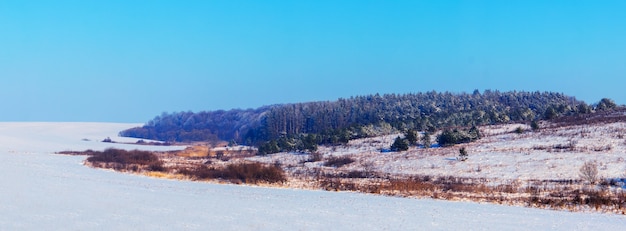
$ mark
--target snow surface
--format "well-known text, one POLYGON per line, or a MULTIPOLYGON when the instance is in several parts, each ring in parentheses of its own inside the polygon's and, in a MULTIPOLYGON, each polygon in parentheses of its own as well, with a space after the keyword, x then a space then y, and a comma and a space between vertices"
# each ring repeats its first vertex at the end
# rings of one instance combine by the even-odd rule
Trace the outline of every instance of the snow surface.
MULTIPOLYGON (((513 124, 480 127, 484 137, 476 142, 444 148, 433 148, 427 149, 411 147, 408 151, 381 153, 381 149, 390 147, 394 140, 399 134, 353 140, 347 145, 335 147, 321 146, 318 151, 325 156, 350 156, 357 160, 355 163, 340 167, 344 171, 355 171, 364 170, 364 164, 372 163, 374 172, 398 175, 414 175, 447 176, 488 179, 492 184, 505 184, 511 182, 525 182, 529 180, 576 180, 580 178, 578 169, 590 160, 598 165, 599 176, 605 179, 626 177, 626 121, 617 123, 590 125, 581 125, 551 129, 547 128, 537 132, 527 132, 523 134, 517 134, 513 132, 518 126, 530 131, 529 125, 513 124), (466 147, 470 158, 463 162, 456 160, 460 147, 466 147), (574 144, 573 150, 552 148, 559 145, 568 145, 574 144)), ((307 159, 308 155, 289 153, 280 153, 261 157, 257 156, 248 159, 268 163, 280 162, 285 165, 299 167, 299 163, 307 159)), ((321 167, 322 162, 306 163, 308 167, 321 167)))
POLYGON ((0 230, 249 230, 472 230, 619 230, 626 227, 626 216, 591 213, 576 213, 475 203, 389 197, 342 192, 330 192, 215 184, 158 179, 84 167, 81 163, 85 157, 57 155, 51 153, 64 150, 103 149, 112 146, 129 149, 168 149, 181 147, 155 147, 102 143, 98 141, 110 136, 113 140, 122 140, 115 136, 118 131, 135 126, 135 124, 85 123, 0 123, 0 230))

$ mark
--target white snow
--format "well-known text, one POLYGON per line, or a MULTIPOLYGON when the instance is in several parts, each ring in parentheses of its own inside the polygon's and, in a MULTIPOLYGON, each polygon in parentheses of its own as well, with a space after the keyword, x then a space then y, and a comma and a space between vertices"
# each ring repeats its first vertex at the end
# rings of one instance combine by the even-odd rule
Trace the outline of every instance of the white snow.
MULTIPOLYGON (((320 147, 318 151, 325 156, 340 156, 349 155, 358 161, 340 168, 347 171, 364 169, 363 163, 373 163, 375 172, 403 175, 451 176, 473 178, 486 178, 495 183, 501 183, 522 180, 548 180, 579 179, 579 169, 585 162, 590 161, 597 163, 599 168, 599 176, 603 178, 621 178, 626 176, 626 122, 595 125, 583 125, 560 128, 556 130, 547 128, 537 132, 527 132, 523 134, 512 133, 518 126, 530 130, 529 125, 513 124, 481 127, 484 137, 476 142, 445 148, 435 148, 427 149, 411 147, 408 151, 381 153, 381 148, 389 148, 398 134, 350 141, 348 145, 335 147, 320 147), (459 147, 466 147, 469 154, 467 161, 459 161, 455 158, 459 155, 459 147), (569 145, 571 141, 574 146, 573 150, 553 148, 558 145, 569 145)), ((306 160, 309 156, 290 153, 280 153, 262 157, 251 157, 252 160, 270 163, 278 161, 286 165, 298 166, 299 162, 306 160)))
POLYGON ((85 157, 56 155, 52 152, 67 150, 102 149, 112 146, 129 149, 139 148, 164 149, 180 147, 153 147, 104 143, 98 142, 108 136, 118 141, 117 132, 137 125, 135 124, 85 123, 0 123, 0 230, 354 230, 568 230, 619 230, 626 227, 626 216, 594 213, 577 213, 474 203, 388 197, 353 193, 298 190, 215 184, 157 179, 90 168, 80 165, 85 157))

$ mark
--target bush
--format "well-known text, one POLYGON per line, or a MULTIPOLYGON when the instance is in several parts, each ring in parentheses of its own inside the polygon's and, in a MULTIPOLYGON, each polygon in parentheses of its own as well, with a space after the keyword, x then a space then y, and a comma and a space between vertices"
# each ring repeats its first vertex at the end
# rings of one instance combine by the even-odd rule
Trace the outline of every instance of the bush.
POLYGON ((318 152, 313 152, 315 153, 311 153, 309 159, 305 162, 314 162, 321 161, 323 157, 323 155, 322 154, 318 152))
POLYGON ((409 142, 405 139, 403 139, 398 136, 393 143, 390 148, 393 151, 405 151, 409 149, 409 142))
POLYGON ((468 154, 465 148, 466 147, 462 147, 459 151, 459 153, 458 160, 463 161, 467 160, 468 158, 468 154))
POLYGON ((343 157, 330 157, 324 164, 324 166, 329 167, 339 167, 355 162, 355 160, 349 157, 345 156, 343 157))
POLYGON ((135 150, 129 151, 117 149, 107 149, 102 152, 93 152, 91 157, 87 158, 87 161, 91 162, 95 162, 116 163, 127 165, 132 164, 144 165, 148 165, 155 164, 160 162, 158 157, 154 154, 152 152, 135 150))
POLYGON ((613 109, 617 106, 615 102, 611 99, 607 98, 602 98, 598 104, 597 103, 596 110, 600 111, 613 109))
POLYGON ((431 146, 431 138, 429 133, 427 131, 422 137, 422 143, 425 149, 426 148, 430 148, 431 146))
POLYGON ((261 182, 274 183, 281 182, 285 182, 286 178, 283 171, 280 167, 273 165, 264 165, 257 163, 240 163, 236 164, 231 164, 222 169, 212 167, 210 168, 203 165, 190 169, 183 169, 179 171, 180 174, 187 175, 197 179, 222 179, 237 183, 242 182, 255 184, 261 182))
POLYGON ((208 179, 213 179, 220 178, 222 174, 216 169, 212 167, 213 168, 210 168, 204 165, 201 165, 194 168, 188 169, 190 168, 179 169, 177 173, 185 175, 199 180, 208 179))
POLYGON ((161 161, 156 161, 158 162, 151 163, 151 164, 147 166, 147 170, 152 171, 163 172, 167 172, 168 169, 163 166, 163 162, 161 161))
POLYGON ((265 166, 261 164, 257 163, 244 163, 240 164, 232 164, 227 166, 225 174, 226 178, 233 179, 237 179, 243 181, 241 182, 249 183, 266 182, 271 183, 282 182, 286 181, 283 170, 281 168, 274 165, 265 166))
POLYGON ((456 144, 467 143, 476 140, 480 138, 480 134, 478 130, 474 126, 470 132, 454 129, 456 130, 444 130, 441 134, 437 136, 437 141, 440 145, 444 147, 448 146, 452 146, 456 144))
POLYGON ((534 131, 536 131, 540 129, 540 127, 537 121, 532 121, 530 127, 531 125, 531 129, 534 131))

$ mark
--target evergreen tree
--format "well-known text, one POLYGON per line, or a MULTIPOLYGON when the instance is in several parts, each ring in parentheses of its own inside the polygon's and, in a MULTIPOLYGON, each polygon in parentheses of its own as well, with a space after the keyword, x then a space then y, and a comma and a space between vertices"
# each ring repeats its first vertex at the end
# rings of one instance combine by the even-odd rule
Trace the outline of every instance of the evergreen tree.
POLYGON ((476 140, 482 138, 479 130, 476 126, 472 126, 469 131, 469 134, 472 140, 476 140))
MULTIPOLYGON (((257 109, 199 112, 164 113, 154 118, 143 126, 123 131, 119 135, 147 139, 182 142, 199 141, 233 141, 239 144, 260 146, 271 140, 278 140, 282 137, 289 137, 288 143, 282 142, 280 148, 297 148, 305 137, 301 134, 317 134, 317 144, 343 144, 351 139, 391 134, 400 130, 426 130, 432 133, 438 129, 465 126, 469 124, 476 125, 496 124, 506 122, 527 122, 544 117, 552 119, 562 115, 573 115, 592 111, 584 102, 563 94, 548 92, 503 92, 487 90, 482 93, 476 91, 471 94, 464 93, 456 94, 445 92, 429 92, 409 94, 378 94, 353 97, 334 101, 312 102, 266 106, 257 109)), ((615 104, 610 99, 603 99, 598 105, 597 109, 610 109, 615 104)), ((480 138, 479 131, 471 135, 472 139, 480 138)))
POLYGON ((393 144, 392 144, 390 149, 393 151, 405 151, 409 149, 409 146, 408 142, 404 139, 398 136, 395 140, 393 144))
POLYGON ((548 107, 544 113, 544 119, 548 120, 556 118, 558 115, 557 111, 552 107, 548 107))
POLYGON ((536 131, 540 129, 538 122, 535 120, 534 119, 531 123, 531 129, 534 131, 536 131))
POLYGON ((318 146, 317 143, 318 143, 317 139, 317 135, 313 134, 306 134, 302 139, 302 145, 303 143, 301 150, 307 151, 309 152, 313 152, 317 151, 318 146))
POLYGON ((596 109, 601 111, 603 110, 607 110, 615 108, 617 106, 615 102, 613 100, 606 98, 602 98, 598 104, 597 103, 596 109))
POLYGON ((430 133, 429 132, 425 132, 421 139, 422 141, 422 145, 423 143, 424 148, 430 148, 432 144, 431 139, 430 133))
POLYGON ((418 137, 417 136, 417 132, 411 129, 410 129, 405 132, 405 138, 409 145, 415 145, 417 142, 418 137))
POLYGON ((467 143, 474 141, 481 137, 480 131, 475 127, 473 127, 468 131, 456 129, 452 130, 445 129, 441 134, 437 136, 437 140, 438 144, 444 147, 448 146, 452 146, 456 144, 467 143))

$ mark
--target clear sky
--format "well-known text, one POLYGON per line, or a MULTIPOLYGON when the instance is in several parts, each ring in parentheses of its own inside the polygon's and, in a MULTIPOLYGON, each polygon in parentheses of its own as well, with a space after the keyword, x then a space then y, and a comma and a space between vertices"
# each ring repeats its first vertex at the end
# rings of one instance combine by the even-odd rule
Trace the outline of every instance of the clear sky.
POLYGON ((67 121, 144 122, 163 112, 209 110, 258 107, 269 104, 325 100, 375 93, 408 93, 434 90, 457 92, 490 89, 496 90, 555 91, 574 96, 589 103, 594 103, 607 96, 620 104, 626 103, 626 17, 626 1, 525 0, 497 1, 366 1, 307 0, 297 1, 177 1, 139 0, 75 1, 59 0, 51 1, 1 0, 0 8, 0 121, 67 121))

